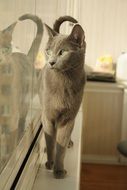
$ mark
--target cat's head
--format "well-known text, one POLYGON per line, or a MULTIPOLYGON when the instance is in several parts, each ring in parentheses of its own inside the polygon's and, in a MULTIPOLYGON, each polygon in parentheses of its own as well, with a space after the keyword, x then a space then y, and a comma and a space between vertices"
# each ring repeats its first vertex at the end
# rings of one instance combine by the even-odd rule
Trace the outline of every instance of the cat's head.
POLYGON ((69 36, 59 34, 52 29, 47 25, 46 26, 48 32, 49 38, 46 49, 46 57, 49 68, 54 69, 61 71, 66 71, 71 69, 75 69, 79 67, 79 66, 83 66, 84 61, 85 49, 86 48, 85 37, 84 32, 82 28, 79 24, 76 24, 73 28, 69 36))
POLYGON ((1 31, 0 32, 0 55, 3 55, 9 53, 11 51, 11 47, 12 35, 14 28, 16 24, 16 22, 10 25, 10 26, 5 29, 1 31))

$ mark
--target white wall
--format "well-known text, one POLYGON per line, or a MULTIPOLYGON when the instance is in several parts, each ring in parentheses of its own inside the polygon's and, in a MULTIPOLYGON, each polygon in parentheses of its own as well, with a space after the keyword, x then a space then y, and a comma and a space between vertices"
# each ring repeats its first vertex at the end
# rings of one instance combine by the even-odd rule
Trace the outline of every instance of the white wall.
MULTIPOLYGON (((127 51, 127 0, 63 0, 28 0, 24 1, 20 0, 5 0, 0 2, 0 29, 3 29, 14 21, 21 15, 28 12, 35 13, 41 17, 43 21, 52 26, 55 19, 62 15, 69 14, 78 18, 85 31, 86 37, 87 46, 86 57, 86 64, 90 65, 94 65, 96 63, 96 59, 100 56, 106 54, 111 54, 113 57, 115 62, 122 51, 127 51)), ((25 21, 18 24, 14 32, 14 38, 15 44, 19 46, 23 52, 27 52, 30 46, 33 39, 34 31, 35 24, 30 21, 25 21)), ((42 50, 45 46, 46 36, 46 32, 45 32, 42 43, 41 48, 42 50)), ((65 25, 63 23, 62 29, 65 29, 65 25)))
POLYGON ((106 54, 111 54, 113 57, 115 62, 122 51, 126 51, 127 53, 127 0, 81 0, 80 17, 80 22, 82 25, 85 31, 86 35, 87 48, 86 57, 86 64, 90 65, 94 65, 98 56, 106 54))
MULTIPOLYGON (((66 15, 67 4, 67 0, 19 0, 8 0, 4 1, 0 0, 0 30, 4 29, 5 28, 15 21, 22 15, 26 13, 30 13, 38 15, 42 20, 45 24, 46 22, 51 28, 54 22, 59 16, 66 15)), ((27 20, 27 21, 18 22, 18 23, 15 28, 13 35, 13 40, 15 45, 19 47, 21 50, 21 52, 23 52, 27 53, 30 47, 34 37, 35 33, 35 28, 36 28, 35 24, 31 21, 27 20)), ((47 38, 46 32, 45 30, 41 46, 41 49, 44 49, 47 38)))

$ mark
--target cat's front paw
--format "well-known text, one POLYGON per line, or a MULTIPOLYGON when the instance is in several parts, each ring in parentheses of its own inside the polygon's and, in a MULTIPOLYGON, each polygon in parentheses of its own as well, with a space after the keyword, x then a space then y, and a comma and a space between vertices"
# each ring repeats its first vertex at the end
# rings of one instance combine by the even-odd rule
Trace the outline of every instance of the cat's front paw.
POLYGON ((45 164, 46 169, 51 170, 53 169, 54 162, 52 160, 51 162, 47 161, 45 164))
POLYGON ((67 173, 67 171, 65 170, 54 170, 54 177, 57 179, 62 179, 66 177, 67 173))

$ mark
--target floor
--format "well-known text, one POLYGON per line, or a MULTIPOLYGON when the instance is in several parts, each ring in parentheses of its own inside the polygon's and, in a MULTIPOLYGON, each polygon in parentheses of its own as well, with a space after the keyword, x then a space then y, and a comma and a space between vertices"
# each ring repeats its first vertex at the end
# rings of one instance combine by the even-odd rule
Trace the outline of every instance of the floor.
POLYGON ((82 164, 81 177, 81 179, 80 190, 127 190, 127 166, 110 165, 94 164, 82 164))

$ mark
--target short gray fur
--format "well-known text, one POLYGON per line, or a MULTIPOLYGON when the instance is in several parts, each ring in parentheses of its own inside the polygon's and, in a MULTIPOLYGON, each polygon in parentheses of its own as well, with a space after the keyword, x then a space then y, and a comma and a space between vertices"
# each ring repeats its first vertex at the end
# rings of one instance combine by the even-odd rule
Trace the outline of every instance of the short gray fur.
MULTIPOLYGON (((35 73, 35 69, 34 62, 36 58, 41 42, 41 41, 43 34, 43 25, 41 19, 34 15, 29 14, 25 14, 18 19, 23 20, 29 19, 35 22, 37 26, 37 32, 29 51, 27 55, 23 53, 17 52, 12 53, 12 44, 11 46, 13 32, 17 22, 14 23, 5 29, 1 31, 0 32, 0 71, 1 73, 4 67, 10 68, 11 76, 10 82, 11 94, 8 95, 8 99, 10 99, 10 111, 11 109, 10 118, 10 123, 9 127, 11 128, 11 126, 15 127, 15 128, 16 132, 18 128, 19 128, 18 133, 20 134, 16 134, 13 140, 21 138, 19 136, 24 132, 25 122, 29 107, 30 103, 30 99, 32 96, 32 92, 37 93, 38 88, 37 87, 37 82, 36 75, 33 76, 33 73, 35 73), (32 80, 34 77, 34 87, 32 80)), ((7 76, 1 75, 5 78, 7 76)))
POLYGON ((73 129, 75 118, 79 109, 82 100, 84 87, 86 79, 84 68, 85 51, 86 47, 84 31, 80 25, 76 24, 73 28, 70 35, 62 35, 56 32, 47 25, 46 26, 49 37, 46 48, 46 64, 41 73, 40 78, 40 87, 39 89, 40 99, 42 106, 42 121, 44 128, 45 135, 47 148, 47 156, 46 169, 53 169, 55 178, 64 178, 67 172, 64 168, 64 160, 66 149, 70 139, 71 133, 73 129))

